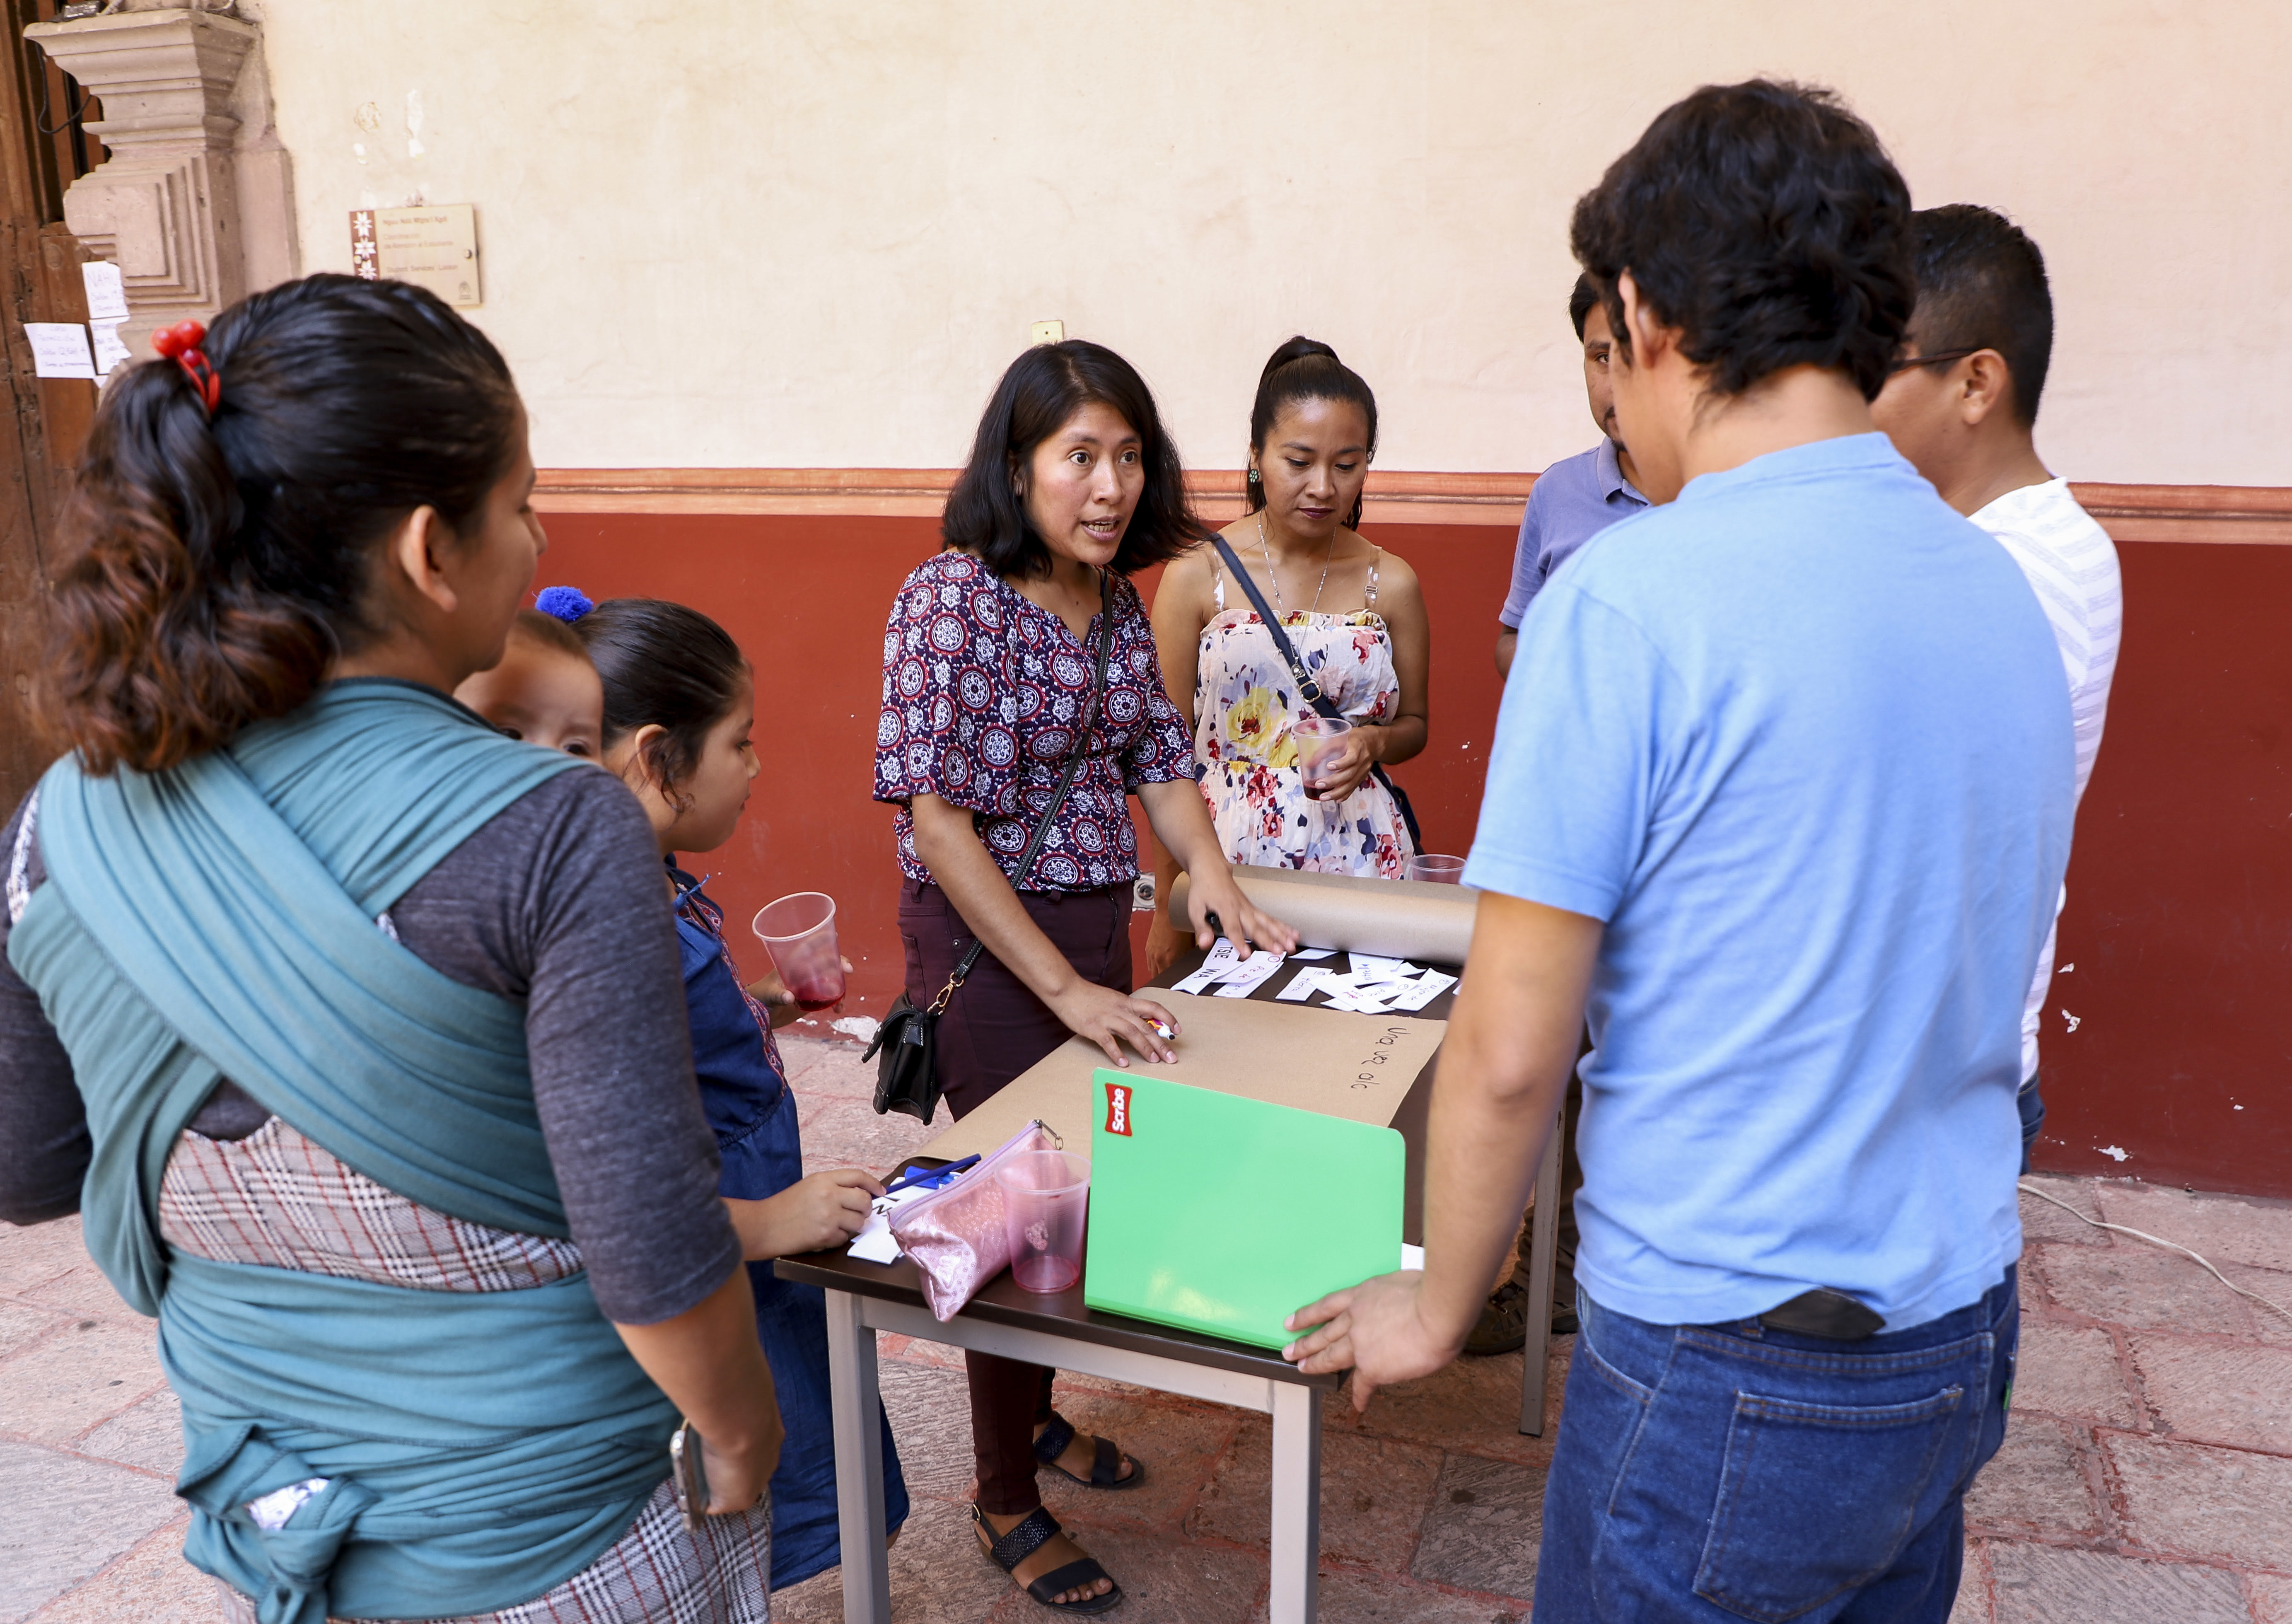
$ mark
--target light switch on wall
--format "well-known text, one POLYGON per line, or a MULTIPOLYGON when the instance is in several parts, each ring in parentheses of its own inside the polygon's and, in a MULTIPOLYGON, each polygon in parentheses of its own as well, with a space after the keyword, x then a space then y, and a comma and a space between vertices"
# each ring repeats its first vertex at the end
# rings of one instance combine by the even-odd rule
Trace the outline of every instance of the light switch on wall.
POLYGON ((1064 338, 1063 321, 1055 319, 1033 322, 1030 327, 1030 343, 1038 345, 1061 343, 1064 338))

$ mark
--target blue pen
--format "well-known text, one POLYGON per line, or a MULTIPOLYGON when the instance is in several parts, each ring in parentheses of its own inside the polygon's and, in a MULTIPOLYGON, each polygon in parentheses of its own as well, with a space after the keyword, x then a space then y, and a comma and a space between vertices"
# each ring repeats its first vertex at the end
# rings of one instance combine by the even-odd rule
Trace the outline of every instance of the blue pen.
POLYGON ((940 1168, 916 1170, 886 1186, 884 1193, 887 1196, 909 1188, 933 1187, 942 1184, 977 1164, 981 1159, 980 1155, 975 1154, 940 1168))

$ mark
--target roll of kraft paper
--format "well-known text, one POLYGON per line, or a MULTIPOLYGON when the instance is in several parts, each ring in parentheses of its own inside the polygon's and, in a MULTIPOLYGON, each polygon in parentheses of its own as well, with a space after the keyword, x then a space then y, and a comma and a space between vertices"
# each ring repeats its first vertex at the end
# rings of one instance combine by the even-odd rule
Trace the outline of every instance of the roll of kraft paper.
MULTIPOLYGON (((1462 965, 1469 947, 1479 893, 1454 885, 1371 878, 1239 865, 1231 870, 1245 896, 1257 908, 1296 930, 1302 946, 1327 948, 1437 965, 1462 965)), ((1189 878, 1182 875, 1170 891, 1167 917, 1179 931, 1191 929, 1186 914, 1189 878)))

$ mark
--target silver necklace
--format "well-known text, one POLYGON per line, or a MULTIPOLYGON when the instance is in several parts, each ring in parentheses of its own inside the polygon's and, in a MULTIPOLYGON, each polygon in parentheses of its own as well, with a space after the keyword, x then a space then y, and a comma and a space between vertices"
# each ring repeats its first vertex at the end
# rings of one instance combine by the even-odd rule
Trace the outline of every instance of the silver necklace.
MULTIPOLYGON (((1263 522, 1263 510, 1260 509, 1257 514, 1257 529, 1261 548, 1273 588, 1273 595, 1279 617, 1286 620, 1287 611, 1279 580, 1278 571, 1271 556, 1263 522)), ((1313 600, 1307 612, 1316 612, 1326 582, 1334 550, 1335 533, 1333 529, 1325 555, 1323 566, 1313 600)))

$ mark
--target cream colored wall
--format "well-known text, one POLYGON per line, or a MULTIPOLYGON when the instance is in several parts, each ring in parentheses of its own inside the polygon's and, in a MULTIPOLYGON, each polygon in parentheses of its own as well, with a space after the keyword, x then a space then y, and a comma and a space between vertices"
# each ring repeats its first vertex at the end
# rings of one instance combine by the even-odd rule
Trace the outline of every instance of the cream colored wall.
POLYGON ((1698 83, 1770 72, 1834 85, 1881 130, 1923 205, 1972 199, 2010 210, 2048 253, 2060 327, 2040 440, 2057 470, 2081 480, 2291 484, 2292 301, 2292 7, 2132 0, 1941 0, 1887 7, 1833 0, 1244 4, 1181 0, 1078 7, 835 0, 261 0, 278 130, 293 156, 305 269, 348 269, 347 210, 419 200, 477 205, 488 329, 519 372, 545 466, 936 466, 959 462, 989 385, 1039 318, 1117 347, 1147 374, 1191 463, 1237 466, 1262 359, 1294 330, 1331 341, 1380 392, 1388 469, 1537 469, 1591 442, 1564 303, 1569 206, 1660 108, 1698 83))

